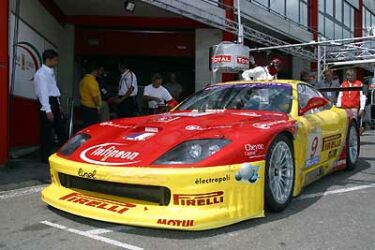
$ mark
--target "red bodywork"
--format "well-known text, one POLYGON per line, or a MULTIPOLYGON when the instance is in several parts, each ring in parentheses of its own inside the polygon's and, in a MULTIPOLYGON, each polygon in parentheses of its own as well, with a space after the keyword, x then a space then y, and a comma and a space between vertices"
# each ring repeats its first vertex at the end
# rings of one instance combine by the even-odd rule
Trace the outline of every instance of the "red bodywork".
POLYGON ((118 166, 131 166, 174 167, 182 168, 215 166, 219 166, 260 160, 264 159, 269 145, 274 137, 284 131, 294 135, 295 131, 295 121, 291 119, 286 114, 266 111, 248 111, 226 110, 218 111, 196 112, 192 111, 174 112, 149 116, 115 120, 98 124, 81 131, 92 136, 89 140, 69 157, 59 154, 59 156, 74 161, 99 165, 118 166), (188 140, 211 139, 221 139, 228 139, 231 142, 209 158, 193 164, 161 165, 152 163, 176 146, 188 140))

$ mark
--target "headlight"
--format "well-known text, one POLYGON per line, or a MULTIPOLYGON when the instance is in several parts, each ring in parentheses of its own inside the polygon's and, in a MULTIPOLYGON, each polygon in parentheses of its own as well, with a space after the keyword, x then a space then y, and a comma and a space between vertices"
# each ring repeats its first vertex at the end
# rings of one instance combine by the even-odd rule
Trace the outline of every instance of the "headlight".
POLYGON ((74 136, 65 144, 60 148, 58 152, 63 155, 65 156, 69 156, 78 148, 88 140, 91 136, 87 134, 83 133, 79 133, 74 136))
POLYGON ((198 140, 187 141, 183 143, 178 145, 155 161, 153 164, 186 164, 195 163, 205 159, 209 157, 219 151, 223 147, 229 143, 229 140, 223 139, 204 139, 198 140))

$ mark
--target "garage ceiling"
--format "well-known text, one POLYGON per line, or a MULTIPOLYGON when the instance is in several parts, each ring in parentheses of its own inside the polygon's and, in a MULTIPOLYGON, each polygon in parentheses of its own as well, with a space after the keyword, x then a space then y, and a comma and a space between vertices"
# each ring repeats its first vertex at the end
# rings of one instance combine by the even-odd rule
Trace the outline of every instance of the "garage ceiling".
POLYGON ((155 7, 144 3, 139 1, 135 1, 136 5, 134 13, 131 13, 124 10, 124 0, 53 0, 63 12, 66 15, 88 15, 111 16, 133 16, 156 17, 182 17, 172 13, 155 7))

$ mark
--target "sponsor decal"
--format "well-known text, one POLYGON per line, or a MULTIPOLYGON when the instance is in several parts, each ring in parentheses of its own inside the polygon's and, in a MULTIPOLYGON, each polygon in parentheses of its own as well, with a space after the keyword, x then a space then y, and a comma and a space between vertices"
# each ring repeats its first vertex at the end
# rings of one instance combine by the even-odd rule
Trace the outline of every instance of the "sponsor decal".
POLYGON ((334 158, 336 155, 338 150, 336 149, 329 151, 328 156, 329 159, 334 158))
POLYGON ((78 193, 74 192, 67 195, 60 197, 59 200, 70 202, 100 209, 106 210, 114 213, 121 214, 122 214, 132 208, 136 207, 136 205, 134 204, 129 203, 125 202, 121 202, 106 200, 85 195, 78 193))
POLYGON ((145 132, 155 133, 159 132, 159 129, 154 127, 146 127, 145 130, 145 132))
POLYGON ((96 170, 94 170, 91 172, 86 172, 81 168, 79 168, 78 172, 78 176, 89 179, 96 179, 96 170))
POLYGON ((318 155, 316 156, 315 156, 307 160, 306 159, 305 168, 306 168, 310 167, 319 163, 320 159, 318 155))
POLYGON ((326 137, 323 138, 322 149, 322 151, 325 151, 330 150, 334 148, 339 147, 341 144, 341 134, 338 134, 334 135, 326 137))
POLYGON ((124 129, 128 129, 134 127, 132 126, 128 126, 114 123, 109 121, 110 122, 103 122, 98 125, 102 126, 106 126, 118 128, 124 129))
POLYGON ((309 134, 307 142, 307 147, 306 156, 305 167, 307 168, 316 164, 319 163, 320 159, 319 157, 321 153, 322 143, 320 129, 317 129, 316 132, 313 132, 309 134))
POLYGON ((174 194, 173 197, 173 201, 174 205, 187 206, 203 206, 216 204, 225 202, 224 201, 224 192, 222 191, 218 191, 214 192, 201 194, 174 194))
POLYGON ((307 185, 320 178, 320 177, 324 172, 323 173, 323 169, 324 168, 320 167, 318 168, 317 168, 309 172, 305 175, 305 179, 304 184, 307 185))
POLYGON ((219 177, 211 178, 212 177, 206 178, 196 178, 195 183, 196 184, 210 184, 215 183, 220 184, 221 182, 225 182, 230 180, 230 175, 228 174, 223 177, 219 177))
POLYGON ((125 145, 127 144, 115 143, 103 143, 105 144, 96 145, 88 148, 81 152, 80 157, 83 160, 90 163, 101 165, 111 165, 115 166, 122 165, 126 165, 136 163, 141 160, 133 161, 139 156, 139 152, 128 151, 120 150, 116 147, 125 145))
POLYGON ((259 175, 259 166, 254 166, 248 163, 244 163, 239 171, 235 176, 236 180, 239 181, 244 181, 252 183, 256 183, 256 181, 260 178, 259 175))
POLYGON ((346 166, 346 160, 339 160, 337 161, 333 164, 333 168, 337 168, 341 167, 346 166))
POLYGON ((160 117, 154 120, 156 122, 168 123, 173 121, 176 120, 180 119, 180 117, 170 116, 164 116, 160 117))
POLYGON ((266 122, 261 122, 255 123, 254 122, 253 127, 260 129, 270 129, 272 126, 286 123, 288 121, 281 120, 280 121, 266 122))
POLYGON ((248 156, 254 156, 258 154, 260 152, 258 151, 264 150, 264 144, 246 144, 244 145, 245 155, 248 156))
POLYGON ((255 117, 261 117, 261 115, 259 114, 257 114, 253 112, 241 112, 237 113, 234 113, 232 114, 244 116, 255 117))
POLYGON ((185 130, 191 131, 198 130, 203 130, 203 128, 197 125, 187 125, 185 128, 185 130))
POLYGON ((155 133, 145 132, 139 132, 141 133, 136 133, 129 135, 125 136, 126 141, 127 140, 136 141, 144 141, 151 137, 155 135, 155 133))
POLYGON ((237 56, 237 63, 240 64, 248 65, 249 63, 249 59, 250 58, 246 57, 237 56))
POLYGON ((232 56, 230 55, 217 55, 212 57, 211 58, 211 62, 214 63, 230 62, 231 62, 232 58, 232 56))
POLYGON ((198 117, 205 116, 218 113, 222 113, 225 111, 223 110, 207 110, 204 112, 198 112, 197 110, 193 110, 193 111, 187 113, 183 113, 171 114, 172 116, 179 117, 198 117))
POLYGON ((158 219, 157 222, 157 224, 164 225, 172 226, 183 227, 190 227, 194 226, 194 220, 184 220, 166 219, 158 219))

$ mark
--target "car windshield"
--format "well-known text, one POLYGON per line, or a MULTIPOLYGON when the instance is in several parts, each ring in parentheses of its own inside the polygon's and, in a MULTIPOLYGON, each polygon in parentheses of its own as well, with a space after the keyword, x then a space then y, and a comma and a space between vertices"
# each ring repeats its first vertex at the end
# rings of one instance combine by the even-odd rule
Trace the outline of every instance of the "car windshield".
POLYGON ((279 112, 289 113, 291 108, 292 92, 291 86, 286 84, 270 83, 260 83, 258 84, 240 84, 216 85, 208 87, 194 94, 179 106, 177 110, 198 110, 203 111, 211 109, 217 110, 218 109, 254 110, 265 110, 279 112))

